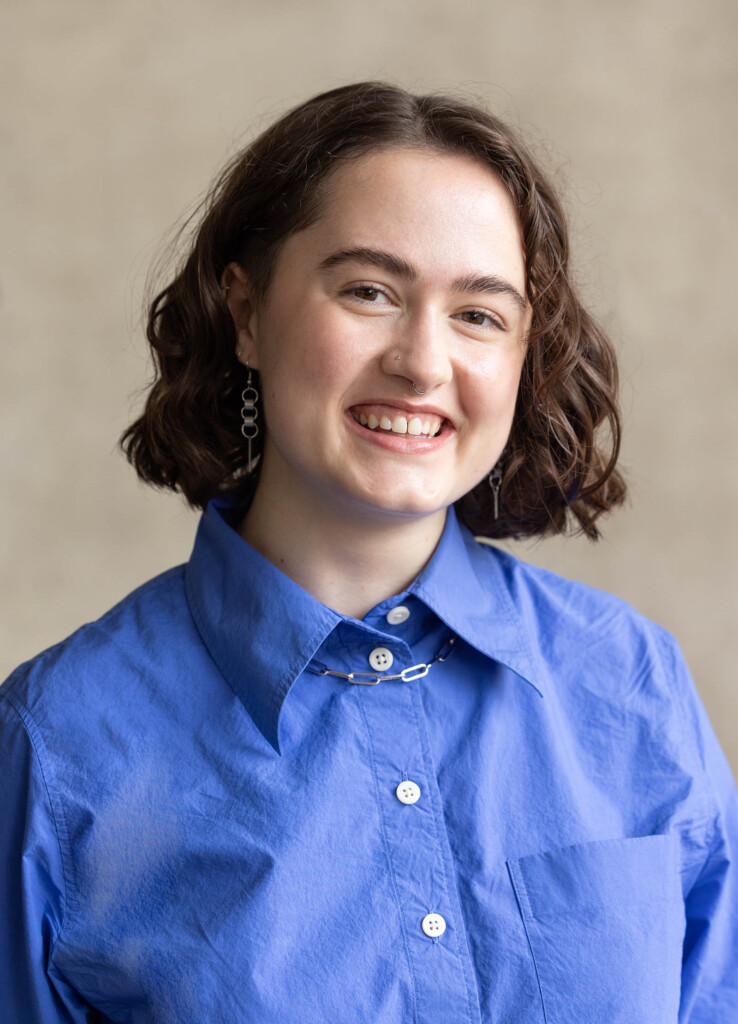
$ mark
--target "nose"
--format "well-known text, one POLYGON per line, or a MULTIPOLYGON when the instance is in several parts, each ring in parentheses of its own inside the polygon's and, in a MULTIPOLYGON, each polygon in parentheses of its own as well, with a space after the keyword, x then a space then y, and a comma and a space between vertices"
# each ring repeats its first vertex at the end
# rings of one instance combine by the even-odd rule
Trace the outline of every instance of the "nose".
POLYGON ((423 317, 409 318, 403 323, 399 323, 397 331, 393 333, 392 340, 383 355, 382 362, 383 368, 388 374, 406 377, 419 393, 425 393, 451 380, 453 372, 449 351, 449 339, 445 337, 443 327, 435 321, 432 313, 426 312, 423 317))

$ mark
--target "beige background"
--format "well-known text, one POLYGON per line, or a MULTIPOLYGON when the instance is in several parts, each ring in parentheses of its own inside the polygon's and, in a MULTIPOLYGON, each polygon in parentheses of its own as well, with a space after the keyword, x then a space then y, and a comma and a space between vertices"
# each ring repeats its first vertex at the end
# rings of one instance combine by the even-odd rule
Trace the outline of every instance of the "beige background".
POLYGON ((1 465, 2 594, 0 679, 19 663, 98 616, 141 582, 188 558, 198 518, 179 497, 143 488, 114 444, 139 405, 150 367, 139 319, 144 275, 166 232, 194 204, 226 156, 292 104, 354 79, 387 78, 416 91, 466 89, 524 130, 566 191, 576 263, 585 298, 611 331, 621 357, 625 435, 622 461, 631 484, 631 503, 604 523, 606 538, 597 545, 574 539, 511 546, 522 557, 619 594, 678 637, 734 772, 738 769, 736 523, 738 519, 736 381, 736 134, 736 5, 730 0, 561 1, 417 0, 266 2, 120 0, 3 0, 0 9, 2 190, 0 195, 1 465))

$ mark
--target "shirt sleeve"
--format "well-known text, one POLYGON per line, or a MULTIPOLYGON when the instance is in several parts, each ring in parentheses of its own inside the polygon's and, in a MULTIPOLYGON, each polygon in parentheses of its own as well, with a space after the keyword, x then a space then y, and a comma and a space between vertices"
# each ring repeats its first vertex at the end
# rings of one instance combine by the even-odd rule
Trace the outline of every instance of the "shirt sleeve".
POLYGON ((65 885, 60 844, 50 796, 39 755, 41 744, 31 718, 23 709, 17 707, 2 685, 0 689, 0 1020, 15 1024, 86 1024, 98 1018, 57 971, 53 963, 53 951, 65 910, 65 885))
POLYGON ((712 726, 678 644, 673 640, 674 667, 679 691, 685 701, 683 724, 686 742, 698 753, 707 790, 705 795, 710 809, 702 866, 685 899, 686 923, 682 963, 682 979, 679 1024, 714 1024, 718 1021, 738 1020, 738 793, 731 769, 712 726))

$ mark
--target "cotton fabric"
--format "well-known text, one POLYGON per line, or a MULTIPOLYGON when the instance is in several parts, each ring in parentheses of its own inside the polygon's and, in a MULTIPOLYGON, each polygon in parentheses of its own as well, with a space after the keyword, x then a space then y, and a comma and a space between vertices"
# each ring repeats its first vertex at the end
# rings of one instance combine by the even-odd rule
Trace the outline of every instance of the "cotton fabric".
POLYGON ((674 636, 614 596, 543 570, 473 537, 450 506, 441 539, 428 564, 407 589, 377 604, 361 621, 318 602, 239 536, 237 506, 221 496, 202 513, 190 560, 144 583, 98 619, 17 668, 0 688, 0 1019, 8 1024, 122 1022, 129 1024, 357 1024, 473 1024, 709 1023, 738 1021, 738 797, 735 781, 674 636), (310 670, 318 663, 343 672, 372 672, 368 655, 384 647, 394 660, 382 677, 430 661, 454 634, 452 652, 418 679, 365 685, 310 670), (427 915, 441 915, 446 930, 431 937, 422 928, 427 915), (396 791, 406 781, 420 788, 415 803, 403 803, 396 791), (406 620, 391 625, 386 614, 399 605, 409 610, 406 620))

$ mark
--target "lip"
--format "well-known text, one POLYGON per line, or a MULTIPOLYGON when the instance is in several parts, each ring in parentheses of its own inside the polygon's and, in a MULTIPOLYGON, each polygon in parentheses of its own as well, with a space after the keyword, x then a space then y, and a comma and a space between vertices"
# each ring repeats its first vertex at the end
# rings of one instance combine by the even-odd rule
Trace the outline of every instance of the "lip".
POLYGON ((424 413, 436 415, 445 420, 454 429, 454 424, 450 416, 442 409, 429 404, 411 404, 392 399, 392 400, 377 398, 375 399, 369 399, 355 403, 350 407, 351 409, 367 405, 383 405, 392 407, 412 415, 419 415, 424 413))
MULTIPOLYGON (((449 441, 455 430, 446 418, 438 435, 431 438, 422 438, 411 435, 398 435, 383 431, 379 428, 372 430, 363 426, 354 419, 350 410, 346 410, 344 415, 350 429, 370 444, 381 447, 393 452, 418 455, 435 451, 442 447, 449 441)), ((431 412, 430 407, 422 411, 431 412)))

